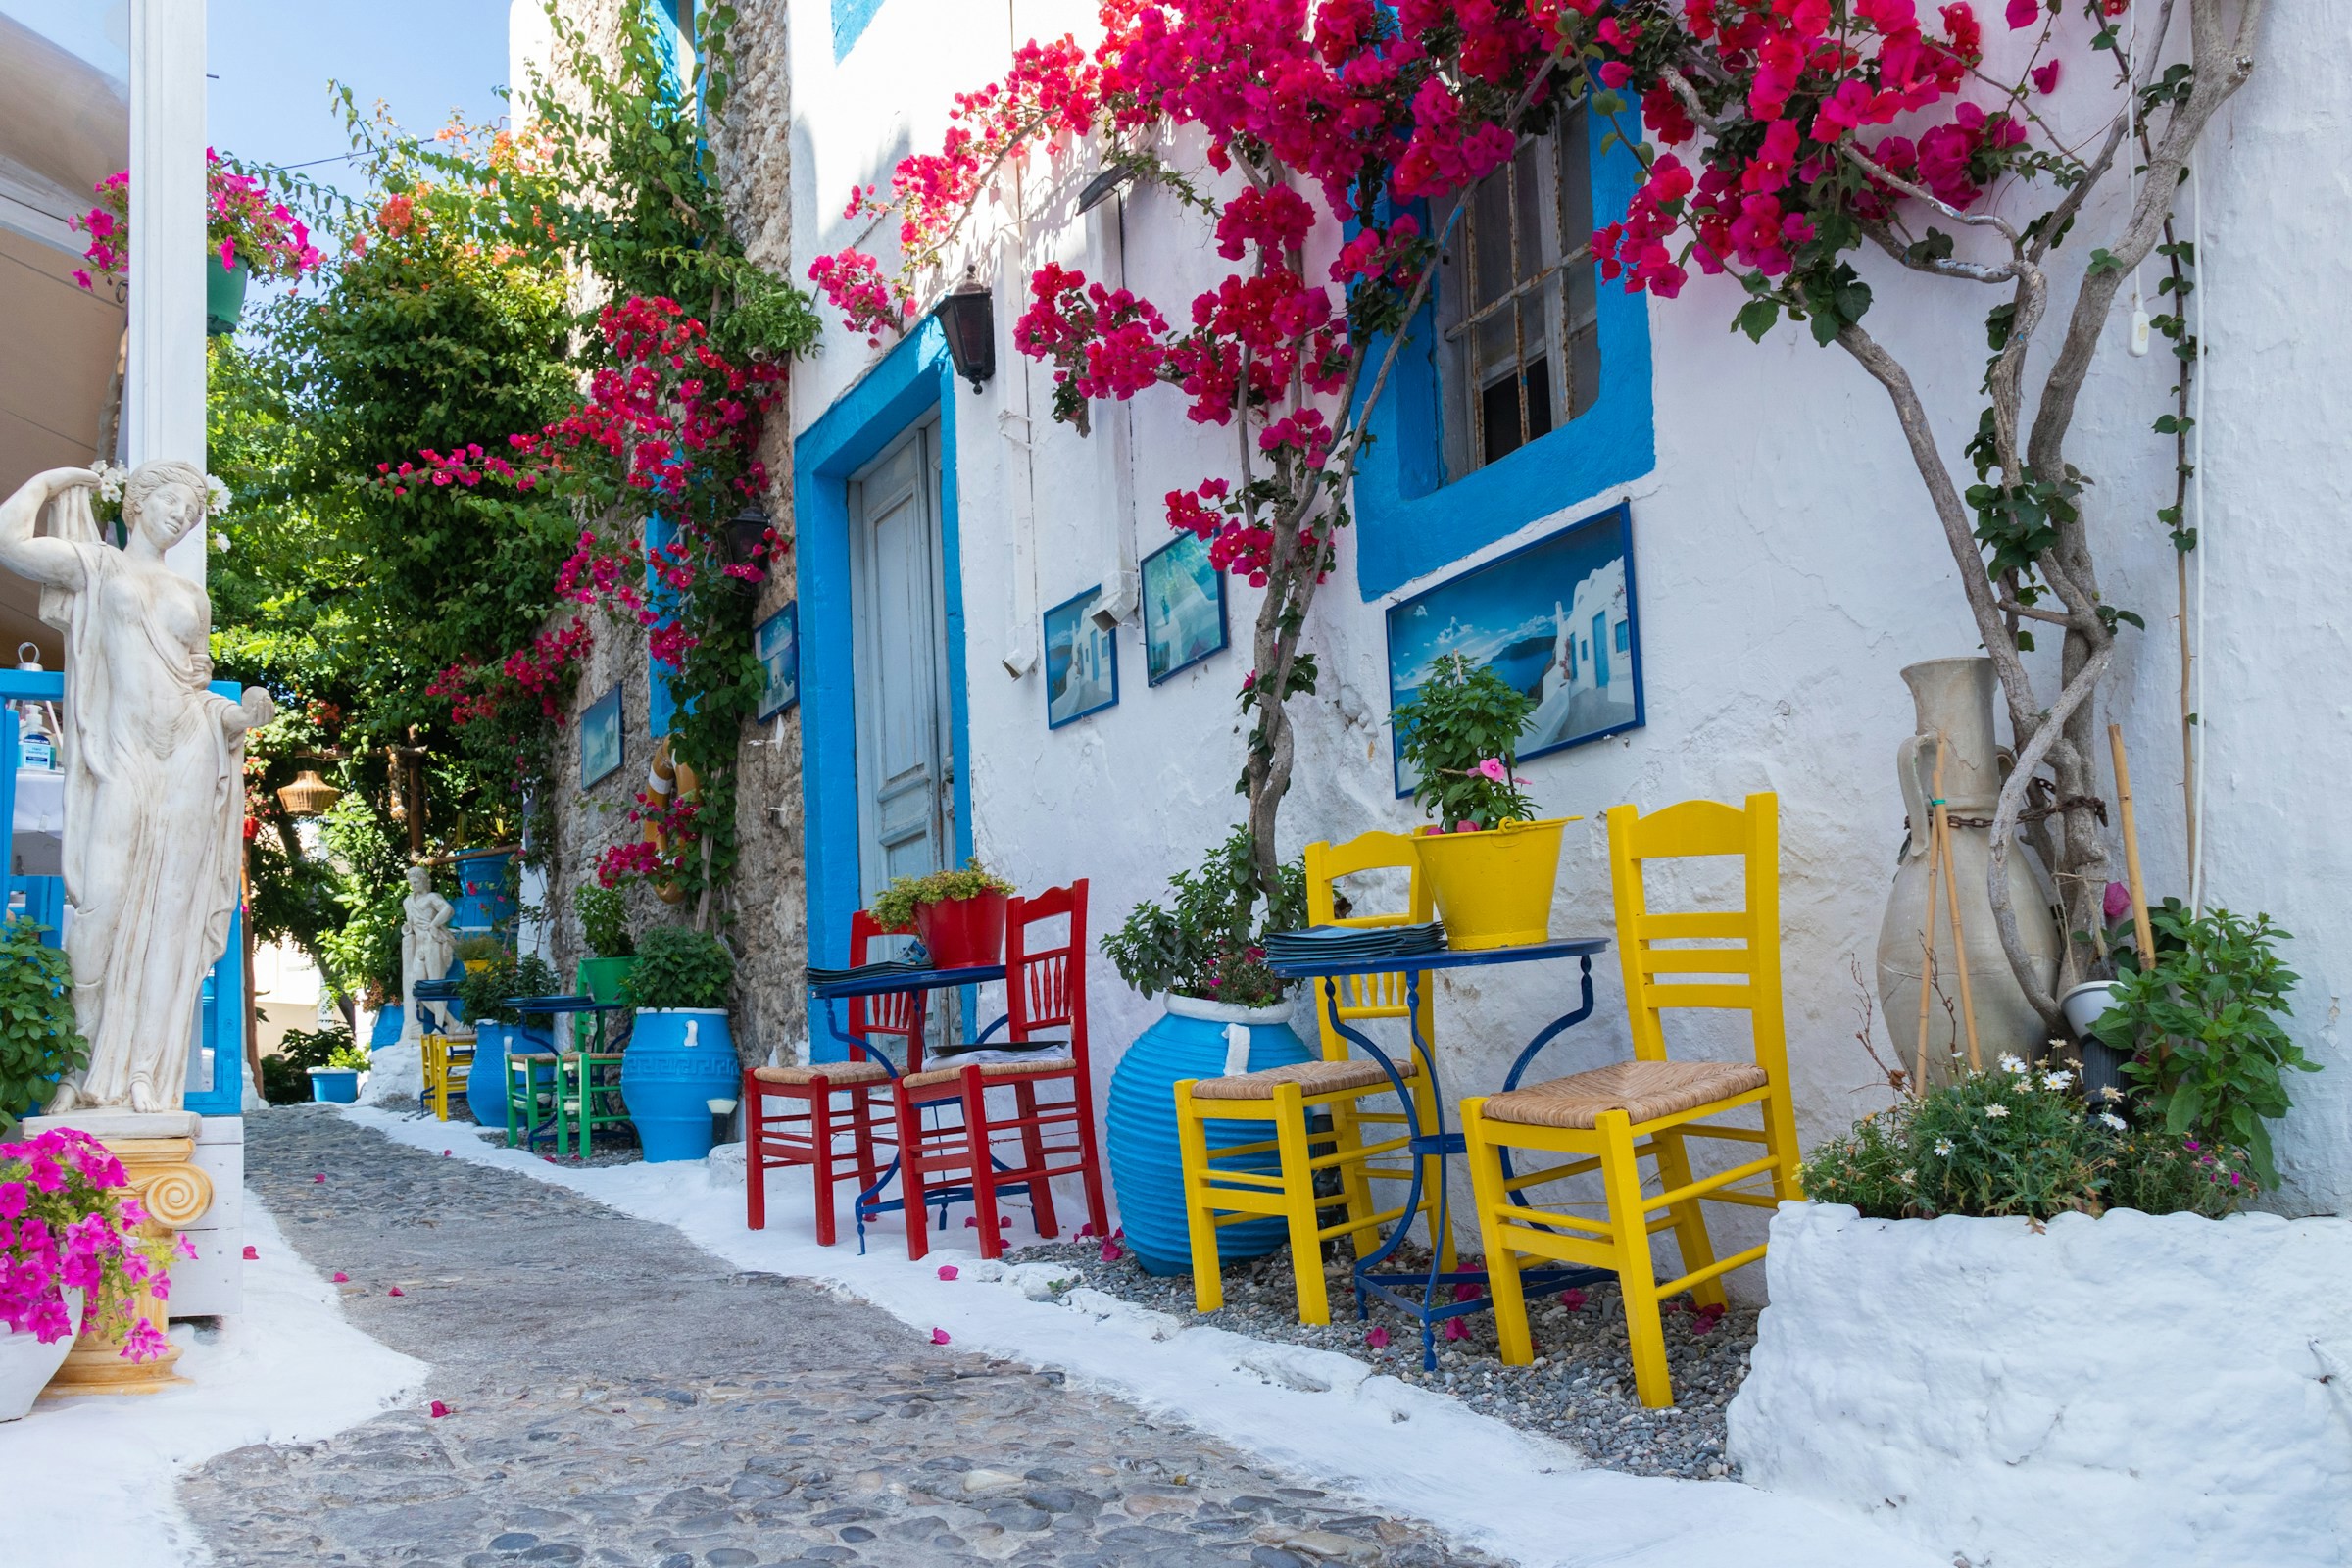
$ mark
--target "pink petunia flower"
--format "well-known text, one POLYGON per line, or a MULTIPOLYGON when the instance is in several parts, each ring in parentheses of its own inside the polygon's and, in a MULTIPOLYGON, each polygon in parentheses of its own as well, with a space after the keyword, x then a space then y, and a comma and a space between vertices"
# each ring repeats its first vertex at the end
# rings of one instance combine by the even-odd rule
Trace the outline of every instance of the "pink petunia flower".
POLYGON ((1476 772, 1493 782, 1504 782, 1507 777, 1507 771, 1502 761, 1497 758, 1488 758, 1477 763, 1476 772))

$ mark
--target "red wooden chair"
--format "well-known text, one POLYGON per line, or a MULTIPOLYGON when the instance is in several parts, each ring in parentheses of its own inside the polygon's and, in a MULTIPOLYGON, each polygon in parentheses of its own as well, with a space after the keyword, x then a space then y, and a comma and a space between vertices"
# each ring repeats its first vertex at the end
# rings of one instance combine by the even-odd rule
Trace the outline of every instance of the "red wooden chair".
MULTIPOLYGON (((920 1070, 926 994, 912 991, 848 999, 847 1032, 854 1040, 848 1060, 796 1066, 748 1068, 744 1074, 742 1098, 746 1115, 747 1227, 759 1231, 765 1223, 764 1172, 784 1166, 808 1165, 813 1170, 816 1235, 821 1246, 835 1241, 834 1186, 852 1173, 841 1168, 835 1139, 845 1130, 853 1136, 853 1169, 861 1193, 878 1182, 875 1145, 894 1146, 898 1138, 891 1118, 890 1070, 879 1058, 878 1036, 905 1040, 908 1071, 920 1070), (784 1102, 783 1109, 769 1110, 770 1100, 784 1102)), ((867 963, 874 939, 910 932, 910 927, 887 932, 863 909, 851 919, 851 963, 867 963)))
POLYGON ((1059 1234, 1049 1181, 1056 1175, 1077 1174, 1082 1180, 1090 1218, 1097 1234, 1107 1233, 1108 1219, 1098 1144, 1089 1055, 1085 979, 1087 880, 1079 879, 1064 887, 1007 901, 1005 951, 1008 1046, 1067 1040, 1067 1056, 1053 1051, 1041 1060, 945 1066, 904 1074, 893 1085, 896 1124, 902 1133, 902 1177, 909 1257, 919 1259, 927 1253, 927 1208, 969 1195, 974 1204, 983 1257, 1003 1254, 998 1199, 1011 1192, 1026 1192, 1041 1236, 1059 1234), (1035 948, 1032 927, 1066 915, 1068 931, 1056 947, 1035 948), (995 1155, 999 1139, 1018 1148, 1018 1163, 1000 1166, 995 1155), (1040 1102, 1041 1086, 1068 1082, 1070 1099, 1040 1102), (1011 1114, 991 1117, 989 1091, 1011 1101, 1011 1114))

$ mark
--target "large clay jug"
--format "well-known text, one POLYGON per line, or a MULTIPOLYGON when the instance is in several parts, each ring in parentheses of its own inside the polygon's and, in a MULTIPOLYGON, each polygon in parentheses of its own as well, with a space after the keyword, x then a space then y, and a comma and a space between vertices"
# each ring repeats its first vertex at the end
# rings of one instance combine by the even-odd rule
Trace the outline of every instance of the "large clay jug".
MULTIPOLYGON (((2049 1031, 2017 983, 1995 929, 1988 897, 1989 826, 2003 779, 1993 718, 1994 673, 1988 657, 1924 661, 1900 671, 1914 696, 1918 730, 1899 745, 1895 764, 1910 825, 1877 942, 1877 971, 1885 1024, 1905 1071, 1916 1070, 1929 889, 1931 806, 1937 733, 1944 736, 1943 783, 1967 964, 1982 1056, 1988 1069, 2003 1052, 2034 1060, 2049 1031)), ((1966 1047, 1949 905, 1939 878, 1936 887, 1936 985, 1929 1004, 1928 1063, 1931 1082, 1949 1079, 1956 1053, 1964 1063, 1966 1047)), ((2054 983, 2062 943, 2049 888, 2028 851, 2015 844, 2007 859, 2011 902, 2026 948, 2039 966, 2044 987, 2054 983)))

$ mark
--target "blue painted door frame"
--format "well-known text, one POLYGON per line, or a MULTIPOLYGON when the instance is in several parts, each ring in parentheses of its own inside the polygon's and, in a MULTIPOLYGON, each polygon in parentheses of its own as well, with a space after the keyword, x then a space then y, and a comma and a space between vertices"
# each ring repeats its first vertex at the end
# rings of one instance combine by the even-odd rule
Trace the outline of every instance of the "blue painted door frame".
MULTIPOLYGON (((955 864, 973 854, 964 614, 961 590, 955 379, 937 319, 927 320, 826 410, 796 441, 794 482, 796 573, 802 635, 802 763, 809 961, 832 966, 847 963, 850 919, 871 891, 861 885, 849 486, 852 476, 932 410, 938 410, 941 473, 940 521, 949 673, 949 714, 955 772, 955 864)), ((840 1049, 812 1024, 812 1046, 816 1059, 838 1059, 840 1049)))

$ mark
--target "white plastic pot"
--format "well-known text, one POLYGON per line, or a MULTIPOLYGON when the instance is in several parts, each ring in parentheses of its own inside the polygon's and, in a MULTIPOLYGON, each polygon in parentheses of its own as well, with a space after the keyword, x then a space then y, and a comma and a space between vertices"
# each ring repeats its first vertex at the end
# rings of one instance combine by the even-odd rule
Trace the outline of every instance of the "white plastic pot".
POLYGON ((30 1332, 0 1331, 0 1421, 18 1420, 29 1412, 41 1391, 54 1376, 74 1344, 81 1322, 83 1292, 69 1288, 64 1293, 69 1315, 76 1331, 49 1344, 43 1344, 30 1332))
POLYGON ((2087 1038, 2092 1025, 2113 1005, 2116 981, 2091 981, 2073 987, 2060 997, 2059 1002, 2068 1025, 2078 1038, 2087 1038))

